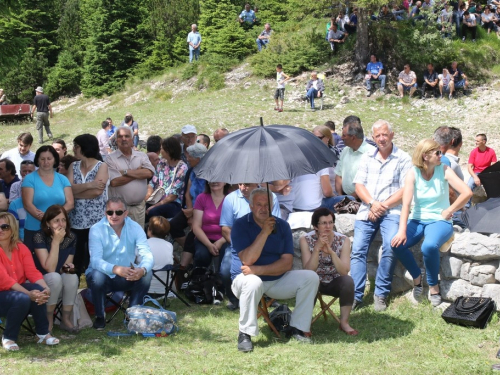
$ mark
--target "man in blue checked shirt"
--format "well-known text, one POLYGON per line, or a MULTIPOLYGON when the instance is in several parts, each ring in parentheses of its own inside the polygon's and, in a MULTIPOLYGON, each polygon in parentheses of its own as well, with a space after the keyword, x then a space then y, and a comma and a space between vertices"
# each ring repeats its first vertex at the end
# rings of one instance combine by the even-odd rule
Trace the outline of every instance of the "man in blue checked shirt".
POLYGON ((367 74, 365 78, 366 88, 368 92, 367 96, 371 96, 371 80, 380 80, 380 92, 384 92, 385 87, 386 75, 382 74, 383 70, 383 64, 379 61, 377 61, 377 57, 371 54, 370 61, 367 65, 367 74))
POLYGON ((245 8, 241 13, 239 16, 239 20, 240 24, 242 24, 246 22, 247 24, 252 25, 256 22, 256 18, 255 13, 251 8, 250 4, 246 3, 248 4, 245 4, 245 8))
POLYGON ((150 287, 152 275, 151 271, 154 263, 153 255, 150 250, 144 230, 141 226, 128 217, 127 205, 120 197, 114 197, 109 199, 106 205, 105 217, 91 227, 89 235, 90 264, 85 273, 87 282, 92 294, 92 299, 94 303, 96 319, 93 326, 97 330, 103 330, 106 324, 104 307, 106 294, 113 291, 131 291, 129 307, 141 304, 150 287), (134 264, 137 255, 141 260, 138 265, 134 264))
POLYGON ((386 310, 387 306, 387 298, 390 292, 396 258, 391 246, 391 241, 398 231, 404 182, 407 172, 413 166, 410 156, 392 143, 394 133, 390 124, 384 120, 378 120, 372 127, 372 134, 377 147, 375 151, 365 153, 360 161, 358 171, 353 181, 355 185, 355 191, 362 203, 356 216, 351 258, 351 275, 355 284, 355 300, 353 306, 353 311, 363 307, 363 298, 365 289, 367 270, 367 257, 370 244, 380 229, 382 238, 382 250, 375 280, 374 303, 374 309, 378 312, 386 310))

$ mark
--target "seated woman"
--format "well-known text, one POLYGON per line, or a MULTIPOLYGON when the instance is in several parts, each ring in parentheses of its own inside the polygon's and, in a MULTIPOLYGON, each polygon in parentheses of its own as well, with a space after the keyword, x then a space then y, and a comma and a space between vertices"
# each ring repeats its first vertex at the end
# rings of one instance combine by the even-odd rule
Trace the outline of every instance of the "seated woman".
POLYGON ((145 198, 146 202, 153 192, 160 187, 164 189, 164 194, 160 201, 148 207, 146 211, 146 221, 153 216, 162 216, 168 219, 172 218, 181 211, 181 204, 183 196, 183 190, 187 165, 181 159, 181 154, 182 150, 179 141, 172 136, 162 140, 161 151, 162 158, 157 165, 155 173, 150 182, 147 193, 145 198))
POLYGON ((220 225, 220 218, 222 210, 222 203, 229 190, 230 185, 220 182, 210 182, 205 185, 205 192, 199 195, 196 200, 193 213, 193 222, 192 226, 194 235, 196 236, 195 243, 194 267, 209 267, 212 261, 212 257, 219 256, 218 263, 216 270, 220 270, 220 265, 224 256, 224 252, 227 245, 226 241, 222 235, 222 229, 220 225))
POLYGON ((418 143, 413 153, 412 160, 414 167, 408 171, 405 180, 403 195, 403 201, 398 232, 391 242, 396 256, 410 273, 414 281, 413 295, 416 300, 420 301, 423 291, 421 270, 409 248, 415 245, 424 237, 421 249, 427 275, 427 279, 430 289, 430 301, 433 306, 441 305, 441 299, 438 276, 440 267, 440 249, 453 235, 452 215, 464 206, 473 194, 463 181, 455 174, 451 168, 441 164, 441 153, 439 144, 431 139, 424 139, 418 143), (450 207, 449 192, 449 185, 459 194, 455 201, 450 207), (414 200, 414 207, 410 215, 410 205, 414 200))
POLYGON ((15 351, 20 349, 16 343, 22 323, 28 314, 32 316, 35 323, 35 329, 40 343, 44 342, 48 345, 57 345, 60 341, 50 334, 45 305, 52 293, 43 278, 42 274, 36 269, 31 253, 28 248, 19 241, 17 221, 12 214, 3 212, 0 215, 0 315, 7 318, 5 329, 2 338, 2 347, 9 351, 15 351))
POLYGON ((50 288, 52 292, 47 304, 47 318, 49 322, 49 330, 52 331, 54 311, 59 298, 62 298, 63 308, 60 329, 73 333, 78 332, 78 327, 74 326, 71 320, 71 316, 78 288, 78 280, 73 262, 75 251, 76 241, 76 237, 70 230, 70 223, 65 209, 59 205, 53 205, 48 208, 43 216, 41 223, 41 229, 35 235, 33 240, 35 249, 35 263, 37 267, 41 272, 45 281, 50 288))
POLYGON ((351 247, 349 238, 339 233, 334 231, 335 216, 331 211, 325 208, 320 208, 314 211, 311 221, 314 230, 306 234, 300 238, 300 244, 303 268, 309 270, 316 271, 320 279, 320 283, 318 291, 323 294, 338 297, 340 301, 340 309, 341 315, 339 329, 349 335, 354 336, 359 332, 350 326, 348 321, 354 299, 354 283, 352 278, 348 274, 350 270, 350 261, 351 247))
MULTIPOLYGON (((165 238, 169 233, 170 229, 170 224, 168 220, 160 216, 155 216, 150 219, 147 231, 148 240, 147 241, 154 258, 154 263, 153 270, 161 269, 167 265, 171 265, 174 263, 173 258, 173 248, 172 244, 166 241, 165 238)), ((165 287, 153 276, 148 293, 151 294, 159 294, 163 295, 165 291, 165 287)), ((156 274, 161 280, 166 280, 166 271, 163 271, 156 274)), ((136 263, 140 264, 140 260, 136 263)))

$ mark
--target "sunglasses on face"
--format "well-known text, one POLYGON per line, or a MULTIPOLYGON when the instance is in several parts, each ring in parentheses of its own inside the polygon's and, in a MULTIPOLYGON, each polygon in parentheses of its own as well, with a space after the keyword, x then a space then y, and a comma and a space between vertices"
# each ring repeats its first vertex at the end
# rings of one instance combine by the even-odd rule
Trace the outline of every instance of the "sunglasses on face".
POLYGON ((325 136, 317 136, 318 139, 322 140, 325 136))
POLYGON ((107 210, 106 213, 109 216, 113 216, 113 214, 116 214, 116 216, 121 216, 123 215, 125 211, 123 210, 114 210, 116 211, 111 210, 107 210))
POLYGON ((1 223, 0 228, 3 231, 10 230, 11 228, 12 227, 8 224, 2 224, 1 223))

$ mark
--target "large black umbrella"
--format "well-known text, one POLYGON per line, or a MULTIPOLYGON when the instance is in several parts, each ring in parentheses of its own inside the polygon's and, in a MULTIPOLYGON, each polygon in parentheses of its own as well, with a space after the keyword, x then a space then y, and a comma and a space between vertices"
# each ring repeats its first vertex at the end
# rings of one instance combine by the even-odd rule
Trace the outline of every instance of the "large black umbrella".
POLYGON ((302 175, 315 173, 322 169, 333 166, 338 157, 312 133, 304 129, 287 125, 270 125, 246 128, 229 134, 218 142, 206 154, 195 169, 197 177, 210 181, 224 182, 233 184, 238 183, 260 183, 293 178, 302 175))
POLYGON ((462 220, 471 232, 486 233, 484 234, 500 233, 500 222, 497 220, 500 215, 500 198, 491 198, 484 202, 475 205, 466 210, 462 216, 462 220))

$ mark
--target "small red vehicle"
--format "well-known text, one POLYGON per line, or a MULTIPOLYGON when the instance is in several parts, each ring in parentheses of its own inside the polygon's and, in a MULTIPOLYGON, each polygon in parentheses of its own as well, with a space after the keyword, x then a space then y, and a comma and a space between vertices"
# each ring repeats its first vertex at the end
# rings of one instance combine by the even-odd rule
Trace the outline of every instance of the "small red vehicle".
POLYGON ((31 104, 10 104, 8 105, 0 105, 0 121, 4 120, 19 119, 26 119, 31 117, 31 104))

